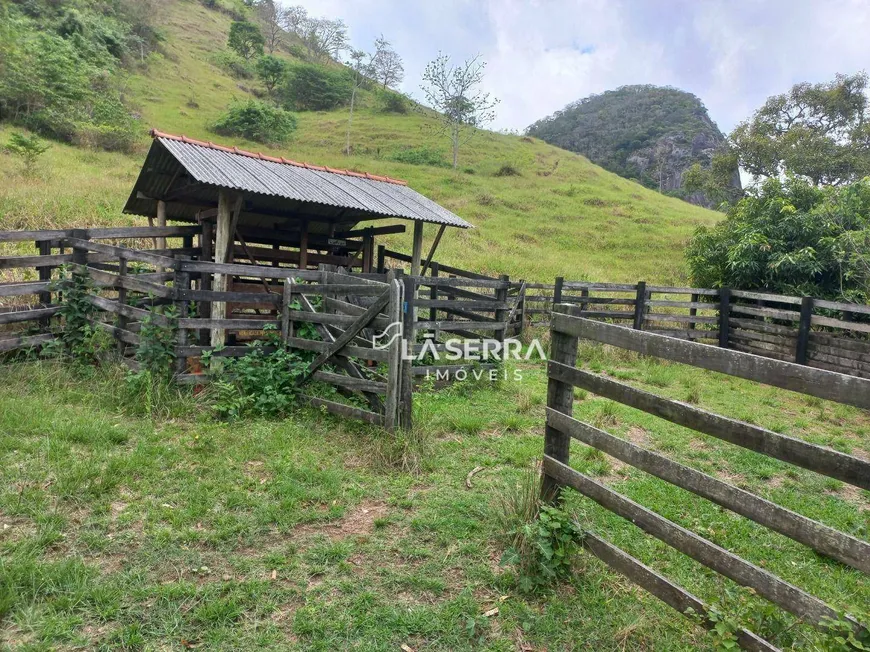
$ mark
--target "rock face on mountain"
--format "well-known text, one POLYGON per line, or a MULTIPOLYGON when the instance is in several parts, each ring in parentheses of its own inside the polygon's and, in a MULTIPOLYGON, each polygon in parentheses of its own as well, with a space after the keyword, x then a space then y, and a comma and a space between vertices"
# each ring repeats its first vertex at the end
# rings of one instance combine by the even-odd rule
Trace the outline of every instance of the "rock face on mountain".
MULTIPOLYGON (((725 144, 725 138, 708 114, 702 102, 693 94, 673 88, 646 85, 624 87, 580 100, 530 126, 526 133, 559 147, 582 154, 595 163, 622 176, 636 180, 648 187, 683 198, 693 203, 708 206, 712 203, 701 193, 686 193, 682 188, 683 173, 696 162, 709 169, 713 155, 725 144)), ((731 185, 740 189, 739 172, 735 168, 731 185)))

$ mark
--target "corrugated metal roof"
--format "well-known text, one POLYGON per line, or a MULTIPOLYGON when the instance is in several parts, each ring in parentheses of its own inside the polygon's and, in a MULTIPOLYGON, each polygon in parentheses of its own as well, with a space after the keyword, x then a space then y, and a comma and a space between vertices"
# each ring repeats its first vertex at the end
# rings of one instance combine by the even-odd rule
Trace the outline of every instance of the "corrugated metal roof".
MULTIPOLYGON (((158 143, 182 166, 191 180, 203 184, 249 193, 349 211, 359 220, 371 217, 394 217, 470 229, 471 224, 395 179, 299 163, 157 132, 153 132, 155 139, 149 159, 158 143)), ((147 162, 124 212, 139 212, 142 207, 136 203, 137 190, 145 191, 147 186, 153 187, 155 182, 143 178, 155 168, 147 162)))

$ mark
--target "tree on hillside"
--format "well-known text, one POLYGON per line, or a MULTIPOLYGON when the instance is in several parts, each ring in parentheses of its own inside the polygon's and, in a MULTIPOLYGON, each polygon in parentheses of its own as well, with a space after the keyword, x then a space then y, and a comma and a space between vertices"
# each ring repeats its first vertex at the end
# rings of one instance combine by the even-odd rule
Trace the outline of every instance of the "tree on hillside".
POLYGON ((285 8, 282 14, 282 26, 284 30, 301 38, 304 32, 303 28, 308 18, 307 10, 302 6, 297 5, 285 8))
POLYGON ((280 45, 284 36, 285 10, 273 0, 260 0, 257 5, 257 12, 263 27, 263 32, 265 40, 265 46, 269 53, 273 54, 280 45))
POLYGON ((730 137, 741 166, 756 177, 777 177, 785 173, 804 177, 816 185, 839 185, 852 182, 870 174, 870 107, 867 96, 868 76, 863 72, 853 75, 837 75, 833 82, 816 84, 798 83, 787 93, 770 97, 751 119, 738 125, 730 137))
POLYGON ((783 294, 810 296, 866 304, 870 298, 870 180, 866 179, 847 186, 816 186, 807 180, 792 177, 785 180, 770 178, 729 209, 726 219, 710 229, 701 228, 688 245, 687 254, 693 284, 697 287, 729 287, 749 290, 760 289, 783 294))
POLYGON ((392 88, 401 83, 404 78, 404 72, 403 61, 399 54, 393 50, 391 44, 382 35, 375 40, 375 52, 372 58, 373 72, 373 76, 382 84, 384 89, 392 88))
POLYGON ((307 17, 300 27, 301 34, 299 34, 312 59, 319 60, 330 58, 338 60, 341 52, 348 48, 347 26, 341 19, 333 20, 325 18, 317 18, 307 17))
POLYGON ((370 78, 373 72, 372 57, 363 50, 352 49, 347 64, 351 69, 353 76, 353 83, 350 102, 348 124, 347 128, 345 154, 349 155, 351 152, 351 130, 355 103, 357 92, 362 86, 366 80, 370 78))
POLYGON ((423 75, 424 84, 421 88, 429 104, 438 112, 444 130, 450 137, 452 148, 454 170, 457 166, 460 146, 471 138, 477 130, 495 119, 495 108, 500 101, 479 90, 486 64, 478 55, 457 66, 450 64, 450 57, 439 53, 438 57, 427 65, 423 75))
POLYGON ((228 46, 235 51, 246 60, 250 60, 253 56, 263 55, 265 40, 258 26, 252 23, 245 21, 234 21, 230 28, 228 42, 228 46))
POLYGON ((289 64, 284 60, 271 55, 264 55, 258 60, 256 69, 258 77, 264 84, 270 97, 272 96, 276 87, 286 76, 289 69, 289 64))

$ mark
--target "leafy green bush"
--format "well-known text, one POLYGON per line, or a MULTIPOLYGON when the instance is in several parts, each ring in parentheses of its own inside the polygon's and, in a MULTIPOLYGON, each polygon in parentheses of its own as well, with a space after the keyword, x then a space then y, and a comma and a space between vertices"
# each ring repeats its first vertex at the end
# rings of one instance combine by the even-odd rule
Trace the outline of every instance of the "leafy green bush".
POLYGON ((511 164, 502 164, 499 168, 494 174, 494 176, 499 177, 520 176, 521 174, 517 167, 511 164))
MULTIPOLYGON (((95 341, 97 332, 91 324, 97 308, 86 298, 93 293, 94 285, 89 275, 69 266, 63 266, 60 270, 59 278, 51 284, 51 290, 61 294, 59 314, 62 324, 58 339, 63 348, 64 353, 81 363, 89 363, 95 360, 97 352, 95 341)), ((47 349, 52 355, 55 350, 47 349)))
POLYGON ((409 113, 410 108, 408 100, 401 94, 389 91, 383 91, 379 94, 381 111, 385 113, 404 114, 409 113))
POLYGON ((231 50, 222 50, 213 54, 211 58, 212 63, 225 72, 237 79, 250 79, 254 77, 255 73, 255 69, 251 62, 244 59, 235 52, 231 50))
POLYGON ((266 417, 285 415, 293 405, 298 392, 296 381, 307 369, 315 353, 286 349, 274 329, 267 328, 265 340, 252 342, 249 353, 243 357, 233 358, 215 357, 210 351, 202 355, 203 364, 213 379, 211 390, 213 407, 221 418, 234 419, 247 415, 266 417), (267 352, 266 347, 274 347, 275 351, 267 352))
POLYGON ((447 168, 452 166, 444 159, 444 152, 425 146, 414 148, 405 148, 394 153, 388 156, 388 160, 414 165, 424 165, 447 168))
POLYGON ((246 21, 234 21, 231 25, 227 45, 244 59, 249 60, 263 54, 264 49, 265 39, 260 29, 256 24, 246 21))
POLYGON ((266 55, 259 58, 256 65, 257 76, 264 85, 271 96, 276 86, 283 81, 288 72, 289 64, 283 59, 270 55, 266 55))
POLYGON ((229 136, 237 136, 263 143, 285 143, 291 136, 296 129, 297 123, 295 116, 285 110, 257 100, 249 100, 248 102, 232 106, 213 126, 213 130, 217 133, 229 136))
POLYGON ((870 179, 846 186, 819 188, 799 179, 770 180, 730 209, 725 220, 710 229, 700 228, 686 250, 693 284, 700 287, 727 287, 743 289, 760 289, 783 294, 812 296, 865 304, 870 298, 870 179))
POLYGON ((325 111, 342 106, 350 101, 352 90, 352 81, 346 69, 330 69, 316 64, 304 64, 293 67, 284 82, 279 89, 279 96, 286 109, 325 111))

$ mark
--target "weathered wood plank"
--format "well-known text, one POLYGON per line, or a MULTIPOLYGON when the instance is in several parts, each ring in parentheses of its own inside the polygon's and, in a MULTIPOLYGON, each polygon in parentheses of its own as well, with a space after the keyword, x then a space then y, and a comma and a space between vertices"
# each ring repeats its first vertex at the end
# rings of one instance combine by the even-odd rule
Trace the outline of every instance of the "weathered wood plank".
MULTIPOLYGON (((682 614, 687 615, 690 609, 701 618, 704 627, 711 629, 715 624, 707 617, 708 611, 706 605, 693 595, 601 537, 589 531, 584 531, 583 547, 610 567, 682 614)), ((736 632, 737 641, 742 649, 759 652, 780 652, 777 648, 747 629, 741 629, 736 632)))
POLYGON ((55 339, 55 335, 50 334, 44 334, 29 336, 25 336, 0 339, 0 352, 5 352, 25 348, 35 347, 46 343, 55 339))
POLYGON ((790 304, 800 306, 802 298, 798 297, 741 290, 732 290, 731 293, 733 298, 740 298, 754 300, 790 304))
POLYGON ((321 278, 321 273, 317 271, 265 266, 234 263, 218 263, 203 261, 183 261, 179 263, 181 271, 223 274, 237 276, 256 278, 270 278, 281 279, 290 278, 316 281, 321 278))
POLYGON ((215 328, 225 330, 237 331, 242 330, 263 330, 266 325, 274 325, 280 328, 280 320, 275 318, 255 319, 237 318, 219 318, 215 319, 207 318, 185 318, 178 320, 178 327, 189 329, 215 328))
POLYGON ((811 323, 815 326, 825 326, 865 333, 870 333, 870 324, 855 322, 850 322, 818 315, 812 315, 811 323))
POLYGON ((543 472, 563 485, 570 486, 614 513, 628 520, 646 532, 709 568, 742 585, 753 589, 764 598, 811 624, 819 626, 827 619, 838 618, 836 611, 822 601, 806 592, 706 539, 648 509, 598 482, 545 454, 543 466, 543 472))
POLYGON ((780 310, 772 308, 754 307, 743 305, 732 302, 731 307, 731 313, 744 314, 761 317, 798 322, 801 314, 797 311, 780 310))
MULTIPOLYGON (((330 313, 301 311, 299 310, 289 310, 289 316, 291 320, 296 321, 322 324, 340 327, 349 327, 354 324, 355 316, 330 313)), ((371 319, 367 327, 386 328, 389 324, 388 318, 377 316, 371 319)))
POLYGON ((330 372, 318 371, 313 374, 313 379, 349 389, 349 390, 373 393, 386 396, 387 384, 363 378, 357 378, 330 372))
POLYGON ((55 254, 57 255, 38 256, 8 256, 0 257, 0 269, 27 268, 37 268, 62 265, 73 261, 73 254, 55 254))
POLYGON ((125 247, 114 246, 90 241, 77 238, 68 238, 65 240, 68 245, 78 249, 101 254, 105 254, 116 258, 141 262, 153 265, 159 268, 175 269, 178 262, 175 258, 155 254, 142 250, 136 250, 125 247))
MULTIPOLYGON (((763 357, 662 336, 564 314, 555 313, 551 319, 554 330, 624 348, 646 355, 654 356, 807 394, 856 406, 870 410, 870 383, 863 379, 779 361, 763 357)), ((565 305, 564 310, 572 309, 565 305)))
MULTIPOLYGON (((429 277, 411 276, 410 278, 414 279, 418 286, 437 287, 474 287, 496 289, 507 289, 510 285, 509 281, 487 279, 475 279, 444 277, 429 277)), ((440 270, 444 272, 444 266, 439 266, 440 270)))
POLYGON ((470 300, 466 301, 450 299, 418 299, 416 305, 421 309, 426 308, 472 310, 483 310, 489 312, 499 310, 510 310, 513 304, 510 302, 502 302, 495 300, 470 300))
POLYGON ((334 414, 345 417, 357 419, 378 426, 383 426, 384 419, 382 415, 359 408, 354 407, 328 400, 317 397, 304 395, 300 395, 300 400, 308 403, 314 407, 322 407, 334 414))
POLYGON ((547 424, 576 439, 630 465, 713 502, 805 545, 819 552, 870 575, 870 544, 857 539, 706 474, 673 461, 666 457, 645 449, 547 407, 547 424))
POLYGON ((35 282, 27 282, 0 284, 0 297, 22 296, 44 292, 50 285, 50 281, 39 281, 35 282))
POLYGON ((669 307, 687 309, 718 311, 720 306, 716 303, 669 300, 646 300, 646 305, 650 307, 669 307))
POLYGON ((595 394, 643 411, 671 422, 777 459, 870 490, 870 462, 830 449, 819 446, 753 425, 708 412, 687 404, 667 399, 613 380, 579 369, 550 360, 547 371, 552 377, 575 386, 583 388, 595 394))
POLYGON ((719 323, 719 317, 707 317, 688 315, 661 313, 647 313, 645 317, 645 321, 650 322, 663 322, 686 323, 713 324, 719 323))
POLYGON ((506 324, 500 322, 486 321, 421 321, 416 323, 416 328, 420 330, 427 329, 435 329, 443 331, 478 330, 491 331, 500 331, 506 329, 506 324))
POLYGON ((182 290, 178 293, 178 297, 183 300, 198 301, 220 301, 238 303, 250 303, 274 305, 280 305, 281 301, 281 295, 262 292, 237 292, 233 291, 223 292, 200 290, 182 290))
POLYGON ((63 307, 59 305, 49 307, 26 310, 18 310, 4 313, 0 313, 0 325, 17 323, 48 318, 58 313, 63 307))

